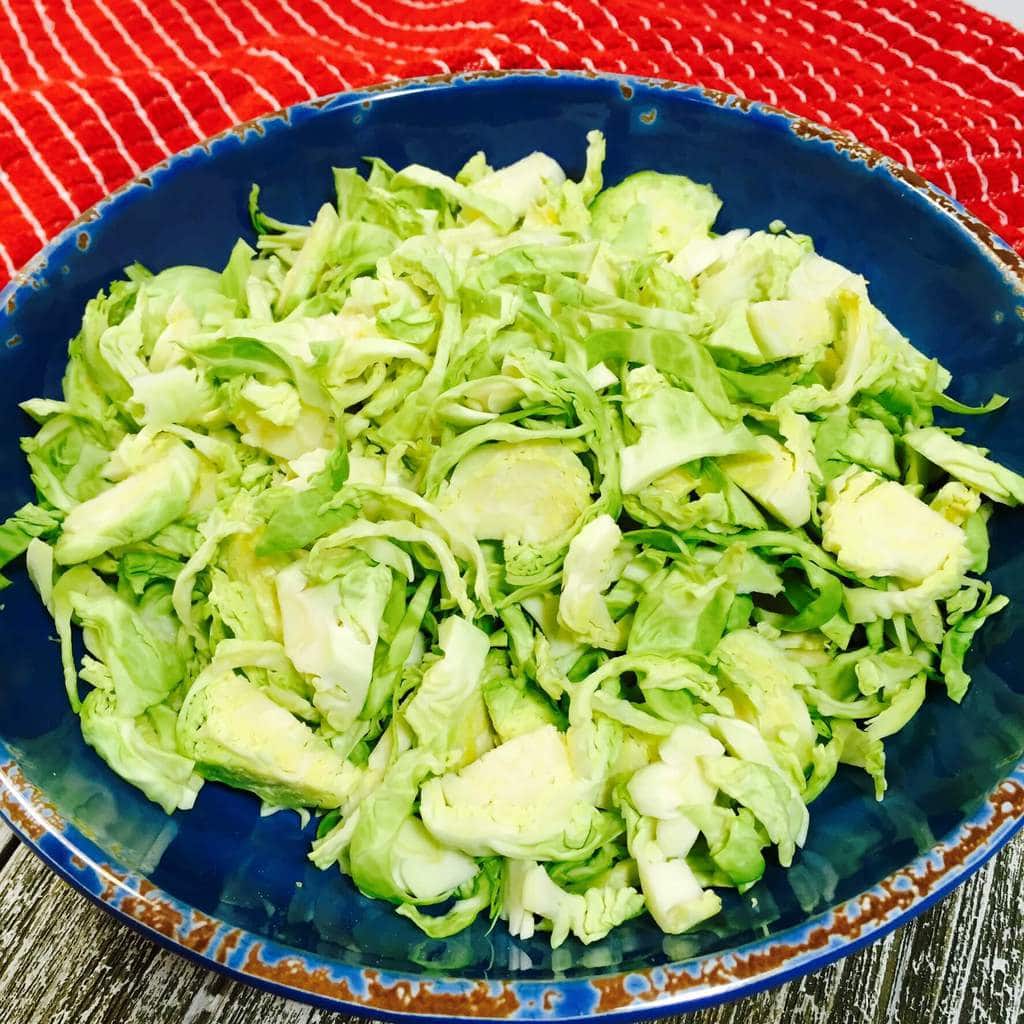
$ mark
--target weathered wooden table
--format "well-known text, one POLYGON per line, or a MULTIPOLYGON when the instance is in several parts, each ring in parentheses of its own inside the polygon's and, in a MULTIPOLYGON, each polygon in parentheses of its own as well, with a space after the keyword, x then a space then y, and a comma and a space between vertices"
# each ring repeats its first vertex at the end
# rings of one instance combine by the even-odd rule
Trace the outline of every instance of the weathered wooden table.
MULTIPOLYGON (((343 1023, 347 1018, 262 993, 187 963, 117 923, 60 880, 0 825, 0 1024, 290 1024, 343 1023)), ((1024 838, 1023 834, 965 886, 916 921, 851 958, 782 988, 686 1018, 688 1024, 1019 1024, 1024 1018, 1024 838)))

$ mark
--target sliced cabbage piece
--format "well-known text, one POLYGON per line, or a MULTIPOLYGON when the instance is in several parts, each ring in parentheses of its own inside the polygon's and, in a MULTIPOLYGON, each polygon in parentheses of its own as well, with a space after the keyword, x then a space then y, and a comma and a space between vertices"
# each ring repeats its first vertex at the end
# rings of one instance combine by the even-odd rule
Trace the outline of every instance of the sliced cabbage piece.
POLYGON ((564 729, 565 717, 543 693, 520 678, 514 678, 502 673, 485 680, 482 687, 482 693, 493 728, 502 743, 550 724, 564 729))
POLYGON ((177 739, 180 752, 195 761, 199 775, 250 790, 274 806, 336 808, 343 803, 358 780, 360 771, 338 754, 323 739, 238 672, 213 664, 194 682, 178 716, 177 739))
POLYGON ((120 711, 113 693, 95 688, 83 699, 81 711, 81 725, 83 737, 118 775, 141 790, 147 797, 160 805, 166 813, 192 809, 204 779, 195 771, 195 761, 178 753, 175 740, 175 712, 162 704, 134 717, 120 711))
POLYGON ((217 404, 216 389, 197 368, 176 365, 160 371, 144 373, 130 380, 132 392, 128 407, 143 426, 165 426, 169 424, 192 425, 200 423, 215 411, 217 404))
POLYGON ((603 595, 615 577, 615 555, 622 538, 621 532, 611 516, 602 515, 588 523, 571 541, 563 565, 562 590, 558 607, 558 618, 561 625, 581 639, 593 646, 611 650, 622 650, 625 646, 628 622, 615 623, 612 619, 603 595))
POLYGON ((482 675, 489 646, 487 634, 464 619, 453 615, 443 620, 438 629, 438 643, 443 655, 427 668, 417 689, 403 708, 405 721, 415 734, 420 744, 455 766, 474 760, 492 745, 481 690, 482 675))
POLYGON ((708 410, 696 393, 669 386, 661 375, 648 366, 630 371, 627 381, 627 396, 622 408, 639 432, 639 441, 624 448, 621 454, 621 481, 624 494, 634 494, 672 469, 706 456, 719 456, 754 449, 754 438, 742 423, 723 425, 708 410))
POLYGON ((908 432, 903 438, 904 443, 963 483, 985 494, 993 500, 1009 505, 1016 505, 1024 501, 1024 477, 987 458, 987 449, 959 441, 936 426, 908 432))
POLYGON ((433 765, 425 752, 413 749, 401 754, 384 775, 380 783, 360 805, 348 850, 348 869, 359 888, 368 895, 398 903, 433 903, 444 899, 478 872, 476 861, 439 843, 412 813, 419 784, 433 765))
POLYGON ((748 229, 734 229, 721 236, 701 237, 694 237, 682 247, 668 264, 668 268, 686 279, 691 280, 714 265, 728 260, 734 255, 740 243, 750 236, 748 229))
POLYGON ((721 458, 719 462, 728 477, 770 513, 786 525, 795 528, 802 526, 810 519, 812 504, 812 480, 785 446, 769 435, 761 435, 756 438, 753 450, 721 458))
POLYGON ((709 313, 715 324, 720 324, 733 309, 745 309, 748 302, 787 299, 787 283, 794 270, 807 256, 806 244, 786 235, 775 235, 764 232, 756 232, 740 241, 728 259, 715 262, 698 279, 698 304, 709 313))
MULTIPOLYGON (((676 821, 681 814, 685 817, 690 807, 714 804, 717 788, 710 783, 704 771, 702 759, 724 756, 725 750, 721 743, 700 726, 688 724, 675 726, 672 732, 659 746, 659 760, 641 768, 628 780, 627 791, 632 804, 641 815, 669 822, 676 821)), ((659 843, 667 836, 662 830, 659 843)))
POLYGON ((515 937, 531 938, 536 926, 535 917, 540 917, 551 930, 551 947, 558 948, 571 933, 584 944, 590 944, 603 938, 615 927, 641 913, 645 905, 644 897, 632 886, 624 885, 591 886, 581 894, 568 893, 557 885, 542 866, 532 861, 517 863, 515 872, 510 874, 510 885, 515 885, 517 891, 507 898, 516 905, 516 912, 510 919, 510 930, 515 937))
POLYGON ((779 861, 785 868, 791 864, 797 847, 802 846, 806 838, 810 814, 795 788, 780 772, 771 767, 731 757, 703 759, 702 764, 710 782, 743 807, 749 809, 765 828, 771 840, 778 848, 779 861))
POLYGON ((834 332, 833 318, 827 303, 822 300, 770 299, 750 304, 747 311, 751 333, 764 360, 771 362, 822 351, 832 340, 834 332))
POLYGON ((482 176, 471 185, 476 195, 501 204, 508 209, 518 218, 524 217, 531 207, 539 200, 564 184, 566 180, 565 174, 560 165, 548 155, 539 152, 535 152, 511 164, 482 176))
POLYGON ((421 819, 438 841, 473 856, 498 855, 531 859, 562 860, 575 859, 602 841, 609 827, 594 803, 593 785, 575 774, 565 737, 554 725, 547 725, 499 745, 459 772, 428 780, 421 789, 421 819))
POLYGON ((805 770, 810 764, 817 735, 802 692, 814 682, 808 670, 755 630, 745 629, 731 632, 721 640, 714 652, 720 680, 728 684, 727 696, 731 699, 738 717, 756 727, 760 736, 774 745, 775 755, 772 762, 796 758, 793 781, 802 788, 805 770))
POLYGON ((593 485, 587 469, 569 446, 556 440, 539 440, 522 443, 493 443, 480 446, 462 458, 438 496, 437 504, 447 520, 460 526, 478 538, 530 544, 544 544, 562 535, 574 525, 590 504, 593 485))
POLYGON ((362 711, 370 685, 381 619, 392 585, 392 572, 384 565, 356 564, 349 571, 326 583, 312 586, 300 561, 277 573, 275 583, 282 624, 285 649, 296 669, 312 677, 314 690, 313 701, 333 730, 342 733, 350 727, 362 711))
POLYGON ((199 475, 200 460, 196 453, 180 440, 168 438, 154 447, 148 464, 87 501, 75 506, 64 520, 62 532, 55 545, 55 560, 62 565, 69 565, 89 560, 115 547, 146 539, 181 517, 187 507, 199 475))
POLYGON ((625 245, 644 253, 659 252, 676 253, 693 238, 706 237, 720 210, 722 203, 710 186, 698 184, 683 176, 644 171, 631 175, 618 185, 602 191, 591 207, 592 223, 595 234, 618 245, 625 245))
POLYGON ((835 553, 840 565, 864 577, 892 576, 918 585, 951 560, 959 557, 965 550, 964 531, 930 508, 899 483, 884 480, 873 472, 852 468, 829 484, 822 525, 824 548, 835 553))
POLYGON ((835 296, 840 290, 866 295, 866 284, 865 279, 839 264, 816 253, 808 253, 793 269, 789 276, 786 289, 786 297, 790 299, 803 300, 829 299, 835 296))
POLYGON ((627 805, 623 810, 626 816, 629 851, 635 861, 646 906, 657 925, 667 934, 677 934, 687 931, 721 911, 721 898, 710 889, 703 889, 684 857, 667 857, 658 844, 655 820, 641 815, 627 805))

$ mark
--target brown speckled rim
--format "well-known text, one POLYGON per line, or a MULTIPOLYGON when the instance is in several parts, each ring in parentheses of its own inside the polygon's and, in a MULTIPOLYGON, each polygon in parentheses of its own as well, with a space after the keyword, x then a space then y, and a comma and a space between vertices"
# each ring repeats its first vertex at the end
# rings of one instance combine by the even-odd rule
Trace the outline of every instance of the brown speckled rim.
MULTIPOLYGON (((12 752, 0 741, 0 812, 41 858, 80 891, 156 941, 200 963, 279 994, 335 1009, 396 1019, 561 1020, 636 1018, 717 1004, 780 983, 845 956, 915 916, 970 876, 1024 824, 1024 758, 969 818, 922 856, 859 895, 793 928, 733 950, 660 967, 593 975, 587 979, 440 979, 419 974, 356 967, 282 945, 196 910, 127 868, 59 813, 40 788, 25 776, 12 752)), ((681 91, 693 102, 707 103, 767 119, 782 118, 793 133, 810 144, 828 145, 843 157, 887 174, 925 198, 937 213, 954 220, 1001 273, 1024 307, 1024 259, 960 204, 914 172, 843 133, 754 101, 708 89, 657 79, 547 70, 543 71, 484 71, 399 81, 314 100, 245 122, 160 162, 86 211, 31 260, 0 294, 0 337, 23 289, 45 289, 60 278, 47 269, 88 250, 89 230, 120 200, 137 189, 152 189, 181 162, 214 156, 221 143, 267 133, 325 110, 358 104, 369 108, 378 97, 423 90, 460 89, 493 79, 596 79, 615 82, 627 101, 642 92, 681 91)))

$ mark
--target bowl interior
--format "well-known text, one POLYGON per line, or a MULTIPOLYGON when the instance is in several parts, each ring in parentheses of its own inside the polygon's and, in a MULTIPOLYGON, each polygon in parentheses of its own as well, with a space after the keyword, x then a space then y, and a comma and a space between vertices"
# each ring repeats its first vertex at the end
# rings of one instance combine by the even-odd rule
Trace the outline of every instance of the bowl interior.
MULTIPOLYGON (((871 168, 818 139, 800 137, 782 116, 710 102, 695 91, 572 77, 513 76, 348 97, 303 107, 176 158, 144 187, 129 189, 63 242, 0 316, 0 502, 8 512, 34 496, 16 439, 32 427, 15 403, 37 394, 57 395, 69 337, 77 331, 84 302, 132 260, 156 269, 182 262, 221 266, 238 235, 252 237, 245 206, 250 182, 260 182, 264 208, 284 220, 307 220, 330 194, 332 165, 352 165, 371 153, 399 166, 414 160, 452 173, 478 148, 500 165, 538 148, 556 157, 572 176, 582 172, 586 130, 601 127, 608 140, 607 182, 648 167, 712 182, 726 202, 717 228, 765 227, 775 218, 814 237, 819 251, 868 276, 874 299, 902 332, 955 373, 955 394, 966 401, 984 400, 995 389, 1018 400, 970 425, 972 437, 1018 471, 1024 469, 1024 436, 1019 413, 1024 384, 1024 298, 968 232, 880 164, 871 168)), ((570 976, 663 963, 729 948, 800 923, 816 912, 855 896, 926 849, 978 806, 1024 752, 1024 678, 1015 668, 1024 651, 1024 578, 1019 515, 1006 511, 994 519, 991 578, 1014 603, 981 632, 971 658, 974 685, 959 708, 936 686, 913 723, 887 743, 889 794, 876 804, 865 775, 845 769, 813 807, 808 844, 790 871, 773 868, 747 897, 730 896, 723 914, 697 933, 668 938, 644 921, 633 922, 594 947, 567 945, 553 954, 544 940, 512 941, 501 925, 489 933, 483 923, 447 941, 429 940, 383 904, 365 899, 337 871, 316 871, 305 858, 313 826, 302 830, 294 813, 260 818, 255 798, 208 783, 192 812, 169 817, 109 771, 83 742, 64 695, 51 624, 21 569, 1 599, 0 634, 7 669, 0 693, 0 738, 14 752, 27 778, 45 792, 59 812, 127 867, 207 914, 291 946, 355 965, 468 976, 570 976)))

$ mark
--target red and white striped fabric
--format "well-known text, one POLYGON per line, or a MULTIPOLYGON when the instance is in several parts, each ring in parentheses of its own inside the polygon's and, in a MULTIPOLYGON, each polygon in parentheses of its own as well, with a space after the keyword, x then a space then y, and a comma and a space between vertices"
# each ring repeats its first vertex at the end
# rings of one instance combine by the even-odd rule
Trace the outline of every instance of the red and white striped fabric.
POLYGON ((574 67, 651 75, 695 82, 768 102, 851 132, 947 189, 1024 253, 1024 34, 955 0, 524 0, 0 0, 0 285, 71 219, 141 169, 231 124, 310 97, 384 80, 476 68, 574 67))

